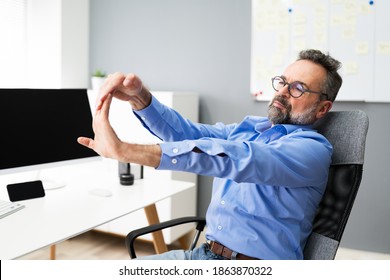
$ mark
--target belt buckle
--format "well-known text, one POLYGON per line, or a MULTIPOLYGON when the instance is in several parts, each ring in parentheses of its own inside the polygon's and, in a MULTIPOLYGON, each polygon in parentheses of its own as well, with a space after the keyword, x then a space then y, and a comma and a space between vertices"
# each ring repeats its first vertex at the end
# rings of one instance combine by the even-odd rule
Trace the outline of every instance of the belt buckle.
POLYGON ((221 255, 222 257, 223 248, 226 248, 223 245, 215 241, 209 240, 207 240, 207 242, 209 246, 209 250, 213 252, 214 254, 221 255))
POLYGON ((229 259, 233 260, 237 260, 237 258, 238 252, 234 251, 232 251, 231 258, 229 259))
POLYGON ((213 250, 213 248, 216 242, 211 240, 206 240, 206 242, 208 245, 210 250, 213 250))

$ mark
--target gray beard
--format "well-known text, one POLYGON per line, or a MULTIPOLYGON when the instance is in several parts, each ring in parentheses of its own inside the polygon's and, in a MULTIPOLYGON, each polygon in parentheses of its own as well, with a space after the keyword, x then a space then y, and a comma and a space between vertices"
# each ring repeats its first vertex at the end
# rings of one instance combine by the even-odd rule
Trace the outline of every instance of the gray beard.
POLYGON ((315 113, 320 101, 317 102, 312 106, 303 112, 301 113, 291 113, 291 105, 286 102, 283 98, 278 97, 274 97, 269 104, 268 109, 268 117, 269 121, 273 124, 288 124, 305 125, 314 123, 316 119, 315 117, 315 113), (278 108, 272 105, 274 100, 277 100, 283 104, 286 108, 286 112, 284 112, 278 108))

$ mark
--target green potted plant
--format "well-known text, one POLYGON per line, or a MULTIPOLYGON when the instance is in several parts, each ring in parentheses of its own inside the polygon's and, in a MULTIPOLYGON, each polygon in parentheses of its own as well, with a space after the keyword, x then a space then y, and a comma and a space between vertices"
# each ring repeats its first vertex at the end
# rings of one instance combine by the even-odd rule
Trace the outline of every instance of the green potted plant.
POLYGON ((92 89, 95 90, 99 90, 102 85, 103 84, 106 77, 106 73, 103 71, 99 69, 96 69, 92 74, 92 80, 91 78, 92 85, 92 89))

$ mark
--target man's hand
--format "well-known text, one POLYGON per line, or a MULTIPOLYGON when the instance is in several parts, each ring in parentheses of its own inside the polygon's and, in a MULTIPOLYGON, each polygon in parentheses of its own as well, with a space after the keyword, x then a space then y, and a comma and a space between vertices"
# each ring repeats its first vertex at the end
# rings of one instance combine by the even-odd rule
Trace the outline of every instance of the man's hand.
POLYGON ((115 159, 122 162, 129 162, 147 166, 156 167, 160 164, 160 161, 162 152, 159 145, 148 145, 132 144, 123 142, 118 138, 109 121, 109 111, 113 96, 108 93, 105 99, 95 113, 93 121, 93 130, 95 134, 94 139, 84 137, 80 137, 77 139, 79 143, 93 150, 100 155, 104 157, 115 159))
POLYGON ((117 72, 109 75, 100 89, 99 94, 97 98, 96 105, 96 109, 99 110, 102 106, 108 95, 110 94, 119 99, 123 101, 128 101, 132 106, 134 110, 139 110, 143 109, 149 105, 151 101, 151 93, 143 86, 142 82, 139 77, 131 73, 126 76, 122 73, 117 72))
POLYGON ((94 139, 83 137, 79 137, 78 140, 79 143, 93 150, 103 157, 112 158, 118 159, 121 154, 120 149, 123 145, 123 143, 117 136, 115 132, 111 126, 108 119, 109 115, 109 110, 112 99, 112 94, 107 94, 106 98, 99 108, 96 110, 95 115, 93 121, 93 130, 95 134, 94 139))

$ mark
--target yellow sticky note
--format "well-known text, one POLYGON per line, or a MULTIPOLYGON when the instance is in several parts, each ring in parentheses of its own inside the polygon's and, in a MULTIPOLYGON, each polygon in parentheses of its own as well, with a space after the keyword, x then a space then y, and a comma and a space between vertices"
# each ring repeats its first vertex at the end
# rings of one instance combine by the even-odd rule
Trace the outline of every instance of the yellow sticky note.
POLYGON ((344 69, 345 73, 348 74, 357 74, 358 72, 358 65, 356 61, 350 61, 346 63, 345 62, 344 69))
POLYGON ((369 46, 368 42, 358 42, 356 46, 356 47, 355 51, 357 55, 365 55, 369 53, 369 46))
POLYGON ((378 54, 385 55, 390 55, 390 41, 382 41, 377 43, 377 50, 378 54))

